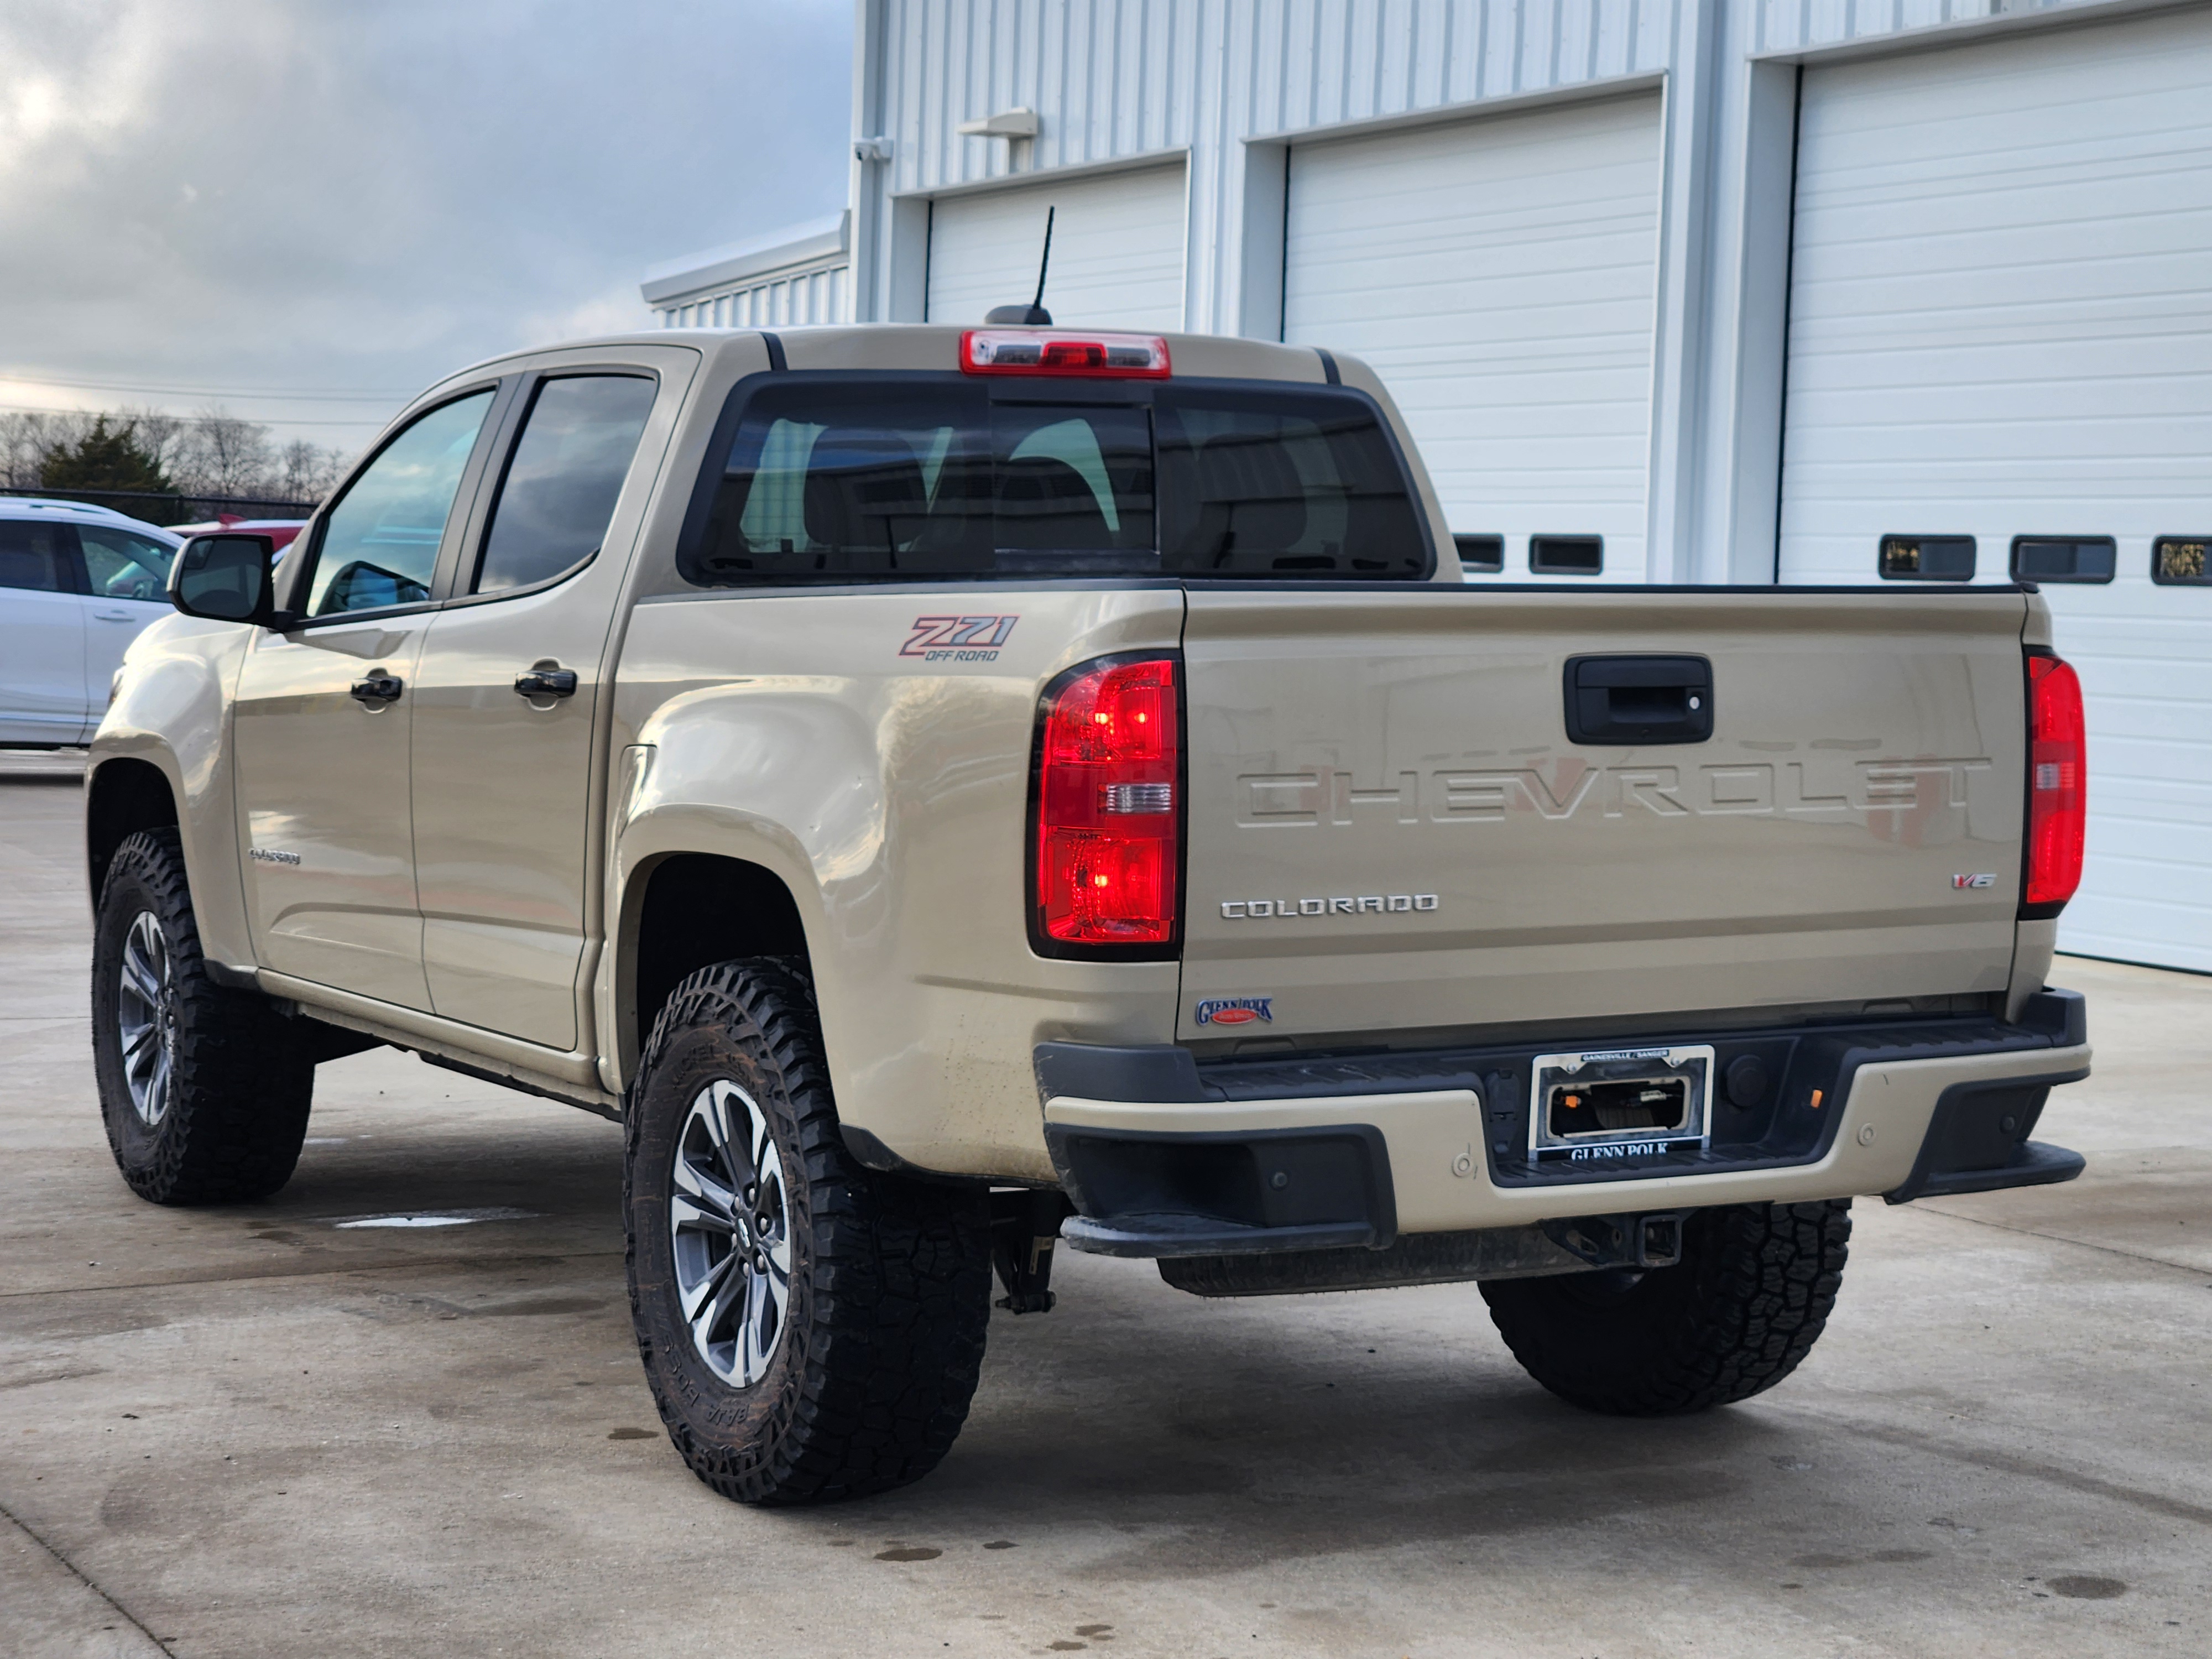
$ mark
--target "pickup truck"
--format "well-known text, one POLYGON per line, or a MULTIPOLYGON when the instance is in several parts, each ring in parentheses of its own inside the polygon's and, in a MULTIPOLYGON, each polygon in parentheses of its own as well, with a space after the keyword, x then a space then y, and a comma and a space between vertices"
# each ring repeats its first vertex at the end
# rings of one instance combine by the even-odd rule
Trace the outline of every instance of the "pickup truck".
POLYGON ((107 1135, 127 1185, 158 1204, 234 1203, 273 1193, 295 1169, 319 1062, 380 1043, 622 1122, 629 1294, 645 1370, 672 1441, 702 1480, 741 1502, 793 1504, 884 1491, 934 1467, 969 1409, 991 1314, 1047 1310, 1054 1246, 1145 1261, 1187 1292, 1238 1297, 1474 1280, 1509 1347, 1543 1387, 1592 1411, 1652 1416, 1738 1401, 1780 1381, 1808 1353, 1838 1292, 1853 1197, 1913 1198, 2068 1179, 2083 1160, 2030 1137, 2050 1088, 2087 1074, 2082 1000, 2045 985, 2056 916, 2079 878, 2085 781, 2079 687, 2029 586, 1779 589, 1467 584, 1437 496, 1384 386, 1351 357, 1251 340, 1053 329, 882 325, 623 337, 501 358, 450 377, 405 409, 284 557, 251 533, 201 536, 176 556, 172 615, 135 642, 93 746, 87 786, 95 1064, 107 1135))

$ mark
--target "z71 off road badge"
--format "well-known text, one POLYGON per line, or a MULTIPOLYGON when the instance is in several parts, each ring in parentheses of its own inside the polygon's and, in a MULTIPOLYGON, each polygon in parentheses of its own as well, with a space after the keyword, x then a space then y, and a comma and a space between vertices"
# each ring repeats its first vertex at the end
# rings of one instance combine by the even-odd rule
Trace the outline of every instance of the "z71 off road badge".
POLYGON ((927 616, 915 618, 911 635, 899 650, 902 657, 919 657, 932 662, 993 662, 1019 619, 1018 615, 988 615, 984 616, 927 616))
POLYGON ((1194 1023, 1199 1025, 1239 1025, 1257 1021, 1272 1023, 1272 997, 1202 1000, 1195 1006, 1194 1023))

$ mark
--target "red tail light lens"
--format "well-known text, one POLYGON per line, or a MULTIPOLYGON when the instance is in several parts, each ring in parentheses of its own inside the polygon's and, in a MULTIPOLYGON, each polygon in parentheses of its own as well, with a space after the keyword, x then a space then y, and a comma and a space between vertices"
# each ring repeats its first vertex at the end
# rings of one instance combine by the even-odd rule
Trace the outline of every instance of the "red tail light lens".
POLYGON ((1042 941, 1072 945, 1167 946, 1176 940, 1181 854, 1180 742, 1176 663, 1161 659, 1108 661, 1078 671, 1048 692, 1041 735, 1035 865, 1036 931, 1042 941))
POLYGON ((2087 811, 2085 726, 2081 694, 2076 671, 2055 655, 2033 654, 2027 657, 2030 767, 2024 907, 2032 914, 2053 916, 2075 893, 2082 872, 2087 811))

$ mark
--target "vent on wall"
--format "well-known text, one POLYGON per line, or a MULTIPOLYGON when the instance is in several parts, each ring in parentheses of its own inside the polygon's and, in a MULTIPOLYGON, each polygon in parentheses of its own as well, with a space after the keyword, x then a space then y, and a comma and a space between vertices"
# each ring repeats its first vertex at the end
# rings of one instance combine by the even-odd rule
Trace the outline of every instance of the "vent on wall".
POLYGON ((1470 534, 1455 533, 1453 538, 1463 572, 1498 573, 1503 571, 1504 563, 1504 539, 1502 535, 1474 533, 1470 534))
POLYGON ((2043 582, 2109 583, 2116 574, 2117 545, 2111 537, 2050 537, 2022 536, 2013 538, 2010 552, 2010 573, 2017 580, 2043 582))
POLYGON ((1537 574, 1596 575, 1603 569, 1603 539, 1601 536, 1540 534, 1531 536, 1529 545, 1529 569, 1537 574))
POLYGON ((1976 539, 1971 536, 1936 536, 1894 534, 1882 537, 1880 545, 1878 572, 1884 580, 1968 581, 1973 577, 1976 562, 1976 539))

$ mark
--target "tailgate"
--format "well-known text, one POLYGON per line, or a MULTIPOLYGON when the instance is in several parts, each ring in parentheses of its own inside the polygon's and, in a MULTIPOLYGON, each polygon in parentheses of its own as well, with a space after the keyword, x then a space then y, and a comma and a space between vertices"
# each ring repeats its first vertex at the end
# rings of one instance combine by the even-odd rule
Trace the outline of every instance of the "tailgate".
POLYGON ((2025 724, 2020 593, 1511 592, 1430 586, 1379 592, 1192 590, 1186 626, 1189 840, 1181 1037, 1343 1036, 1614 1021, 1649 1030, 1669 1016, 1818 1008, 2002 990, 2009 980, 2020 887, 2025 724), (1566 724, 1570 659, 1699 658, 1711 665, 1711 737, 1675 743, 1571 741, 1566 724))

